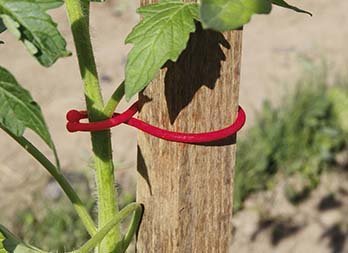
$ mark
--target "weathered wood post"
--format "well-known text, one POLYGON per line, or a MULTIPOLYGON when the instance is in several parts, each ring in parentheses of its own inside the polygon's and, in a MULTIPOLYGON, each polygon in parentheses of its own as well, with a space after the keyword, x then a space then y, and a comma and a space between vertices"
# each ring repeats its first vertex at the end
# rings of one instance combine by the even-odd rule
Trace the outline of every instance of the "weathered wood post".
MULTIPOLYGON (((232 235, 232 207, 233 177, 236 147, 234 138, 218 143, 206 145, 198 145, 174 143, 158 139, 146 134, 139 132, 138 139, 138 160, 137 201, 144 204, 145 209, 137 240, 137 253, 228 253, 232 235)), ((186 132, 203 132, 220 129, 231 124, 235 118, 238 103, 242 34, 241 30, 221 34, 213 31, 204 31, 198 24, 197 32, 191 36, 188 47, 176 63, 167 63, 157 78, 140 96, 141 110, 139 116, 142 120, 168 130, 186 132)), ((155 0, 139 0, 142 5, 158 2, 155 0)))

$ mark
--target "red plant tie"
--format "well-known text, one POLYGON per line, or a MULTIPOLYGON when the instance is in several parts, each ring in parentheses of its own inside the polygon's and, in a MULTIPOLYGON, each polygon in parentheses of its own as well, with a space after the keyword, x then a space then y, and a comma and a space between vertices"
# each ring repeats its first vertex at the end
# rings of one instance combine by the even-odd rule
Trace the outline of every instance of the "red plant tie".
POLYGON ((136 102, 131 107, 121 114, 117 113, 113 114, 112 118, 103 121, 87 123, 81 123, 80 120, 88 118, 87 111, 82 111, 72 110, 67 113, 67 128, 69 132, 75 132, 79 131, 90 132, 101 131, 106 130, 124 123, 151 135, 165 140, 183 143, 207 143, 224 139, 235 134, 244 126, 246 119, 246 115, 243 109, 239 106, 236 120, 233 124, 223 129, 215 131, 203 133, 186 133, 169 131, 151 125, 133 117, 138 111, 138 103, 136 102))

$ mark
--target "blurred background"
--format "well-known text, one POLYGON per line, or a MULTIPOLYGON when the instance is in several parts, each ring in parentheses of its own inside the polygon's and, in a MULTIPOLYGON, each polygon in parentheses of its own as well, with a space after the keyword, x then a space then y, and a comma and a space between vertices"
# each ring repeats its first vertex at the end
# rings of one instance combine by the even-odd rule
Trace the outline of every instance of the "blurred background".
MULTIPOLYGON (((244 34, 240 103, 246 109, 248 116, 247 127, 239 134, 234 200, 235 205, 234 226, 234 240, 231 252, 246 253, 290 253, 294 252, 341 253, 348 252, 348 76, 347 68, 348 58, 347 42, 348 34, 348 2, 341 0, 288 0, 292 4, 297 5, 313 13, 313 17, 275 7, 270 16, 255 16, 250 24, 245 27, 244 34)), ((0 131, 0 221, 23 239, 46 249, 54 250, 61 249, 71 250, 85 241, 87 235, 68 202, 57 185, 36 162, 4 134, 0 131)), ((94 183, 88 134, 68 134, 65 128, 65 112, 71 108, 83 108, 82 86, 75 57, 61 59, 50 69, 42 68, 10 34, 4 32, 1 39, 12 45, 0 47, 0 65, 11 71, 22 85, 29 90, 41 106, 58 149, 64 171, 69 179, 76 187, 93 214, 96 209, 94 198, 94 183)), ((124 44, 124 39, 140 18, 134 13, 139 2, 135 0, 110 0, 102 4, 92 4, 91 19, 93 39, 100 76, 105 95, 110 94, 123 79, 125 62, 130 47, 124 44)), ((113 131, 113 138, 119 191, 123 205, 135 200, 136 133, 133 129, 121 126, 113 131)), ((51 12, 68 42, 68 49, 74 50, 64 8, 51 12)), ((41 141, 34 139, 39 145, 41 141)))

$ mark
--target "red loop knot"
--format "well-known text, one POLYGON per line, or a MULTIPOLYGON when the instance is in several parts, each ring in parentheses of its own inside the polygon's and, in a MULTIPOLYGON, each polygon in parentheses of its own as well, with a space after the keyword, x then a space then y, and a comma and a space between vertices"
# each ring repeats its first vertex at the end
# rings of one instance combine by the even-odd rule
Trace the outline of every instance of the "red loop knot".
POLYGON ((71 110, 67 113, 66 118, 68 121, 69 122, 78 122, 82 119, 81 114, 79 111, 75 110, 71 110))

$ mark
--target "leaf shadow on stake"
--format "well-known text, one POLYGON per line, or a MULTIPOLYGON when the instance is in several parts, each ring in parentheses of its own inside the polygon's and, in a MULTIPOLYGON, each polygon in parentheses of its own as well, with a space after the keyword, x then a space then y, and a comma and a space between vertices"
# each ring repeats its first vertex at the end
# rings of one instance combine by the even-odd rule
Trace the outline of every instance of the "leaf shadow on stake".
POLYGON ((203 85, 210 89, 214 89, 220 76, 221 66, 221 62, 226 60, 226 57, 221 47, 222 46, 230 50, 231 46, 221 33, 210 30, 203 30, 203 29, 200 23, 196 23, 196 32, 191 34, 187 47, 182 53, 176 63, 170 61, 166 63, 167 71, 165 78, 165 94, 170 121, 171 124, 173 124, 182 110, 189 105, 196 93, 203 85))
MULTIPOLYGON (((190 104, 198 90, 204 86, 212 90, 216 88, 217 82, 220 77, 222 61, 226 61, 226 57, 222 47, 230 50, 231 46, 222 33, 211 30, 203 30, 201 23, 197 22, 196 25, 196 32, 191 34, 187 47, 175 63, 170 61, 166 63, 167 70, 165 78, 165 94, 170 122, 172 124, 173 124, 183 109, 190 104)), ((234 144, 236 140, 235 135, 222 140, 195 145, 214 146, 221 146, 234 144)))

